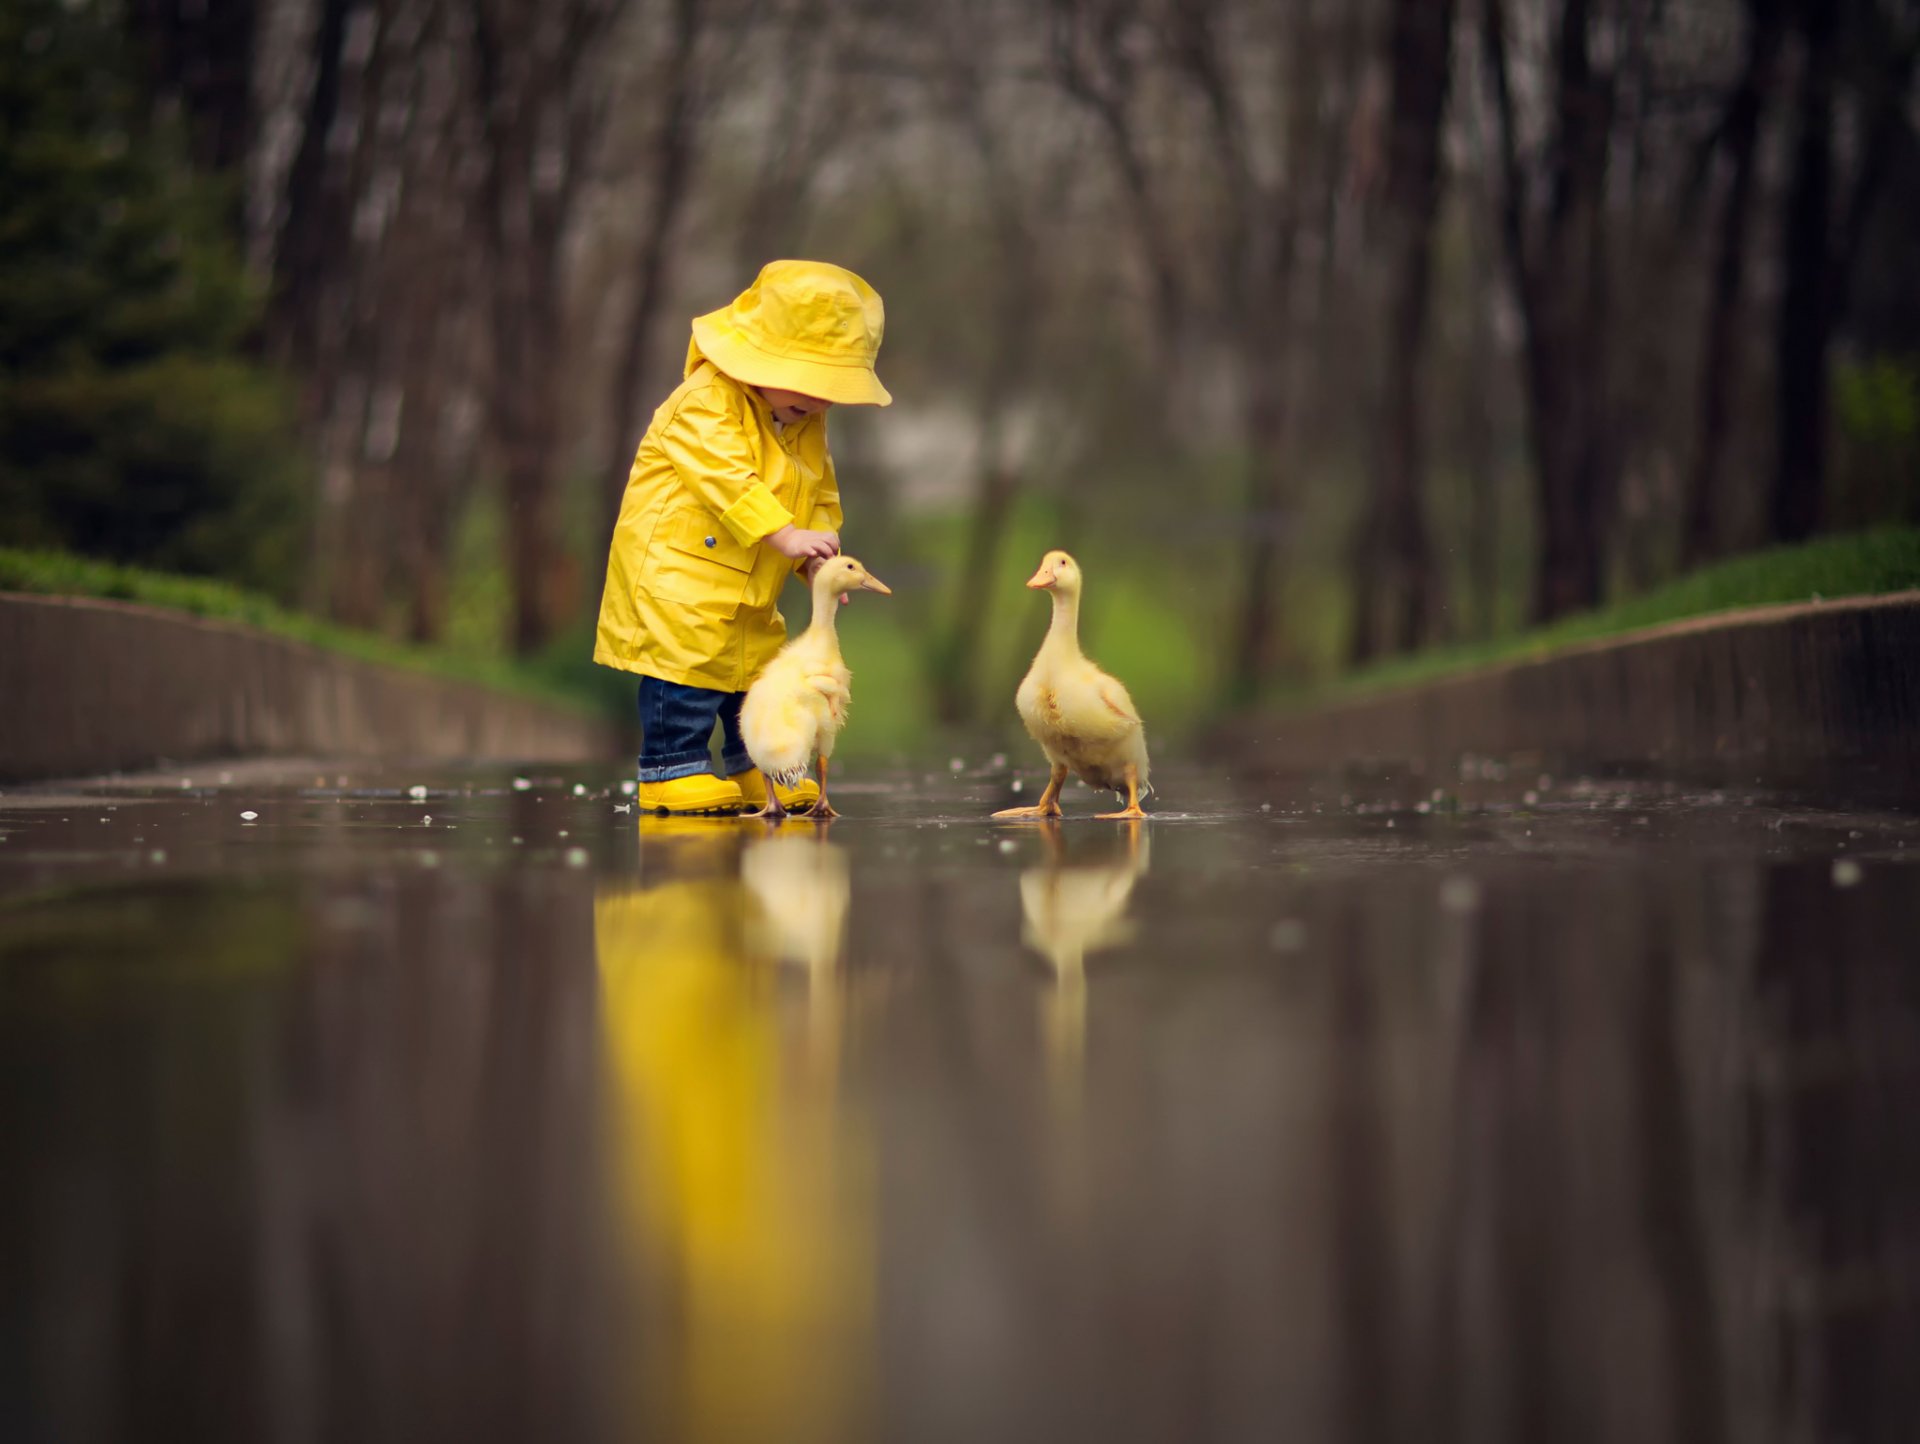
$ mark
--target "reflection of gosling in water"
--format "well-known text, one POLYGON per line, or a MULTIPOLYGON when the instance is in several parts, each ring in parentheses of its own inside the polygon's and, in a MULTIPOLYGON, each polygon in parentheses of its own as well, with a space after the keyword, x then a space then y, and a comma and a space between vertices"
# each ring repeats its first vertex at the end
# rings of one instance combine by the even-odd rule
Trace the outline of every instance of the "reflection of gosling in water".
POLYGON ((1057 1086, 1076 1099, 1084 1046, 1085 1012, 1085 960, 1089 954, 1129 941, 1134 929, 1125 914, 1134 886, 1148 868, 1149 848, 1140 822, 1126 825, 1127 841, 1122 861, 1065 865, 1063 843, 1057 826, 1044 828, 1049 863, 1023 872, 1020 882, 1025 942, 1047 958, 1055 974, 1055 988, 1043 1006, 1043 1031, 1057 1086))
POLYGON ((749 846, 742 860, 740 878, 758 903, 752 933, 759 951, 819 973, 833 968, 842 948, 850 896, 850 881, 845 850, 820 838, 773 836, 749 846))
POLYGON ((838 968, 843 946, 850 899, 850 878, 845 850, 821 837, 771 837, 750 846, 742 859, 740 879, 756 903, 747 933, 752 952, 807 969, 809 1050, 817 1065, 829 1076, 835 1071, 839 1042, 842 988, 838 968))

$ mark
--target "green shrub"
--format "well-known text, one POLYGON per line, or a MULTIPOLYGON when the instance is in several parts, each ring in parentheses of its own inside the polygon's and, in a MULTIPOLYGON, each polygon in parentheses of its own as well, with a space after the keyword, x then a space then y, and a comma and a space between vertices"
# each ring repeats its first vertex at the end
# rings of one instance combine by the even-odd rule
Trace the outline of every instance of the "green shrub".
POLYGON ((228 209, 225 189, 193 175, 170 128, 151 125, 130 74, 117 6, 10 0, 0 11, 0 333, 0 544, 68 549, 156 567, 231 578, 285 597, 292 595, 300 557, 301 465, 284 388, 243 352, 262 307, 222 218, 228 209))

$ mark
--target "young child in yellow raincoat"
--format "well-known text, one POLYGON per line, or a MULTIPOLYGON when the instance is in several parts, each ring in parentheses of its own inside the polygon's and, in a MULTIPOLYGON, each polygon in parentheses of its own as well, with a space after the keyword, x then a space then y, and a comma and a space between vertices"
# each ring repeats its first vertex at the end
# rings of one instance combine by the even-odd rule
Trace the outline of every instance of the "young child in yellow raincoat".
MULTIPOLYGON (((740 737, 739 714, 745 690, 786 639, 776 600, 790 572, 806 575, 838 550, 842 509, 826 436, 825 413, 832 404, 889 405, 891 398, 873 370, 885 323, 880 295, 854 273, 827 263, 786 260, 771 262, 730 306, 694 319, 684 381, 657 410, 638 449, 611 543, 594 656, 597 663, 640 674, 640 806, 677 813, 726 812, 764 805, 768 783, 752 765, 740 737), (712 771, 708 745, 716 719, 723 726, 722 777, 712 771)), ((804 810, 818 799, 815 782, 777 789, 785 808, 804 810)))

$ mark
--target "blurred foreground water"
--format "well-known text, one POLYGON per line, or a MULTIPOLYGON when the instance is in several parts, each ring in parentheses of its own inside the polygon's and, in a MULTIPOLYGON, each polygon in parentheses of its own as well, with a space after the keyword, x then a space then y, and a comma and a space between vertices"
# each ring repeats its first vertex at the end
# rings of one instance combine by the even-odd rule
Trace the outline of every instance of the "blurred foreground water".
POLYGON ((1096 823, 1080 790, 1064 827, 989 825, 1011 794, 1000 770, 836 782, 833 827, 637 818, 606 774, 344 774, 329 764, 277 782, 219 773, 0 800, 0 1432, 15 1440, 1104 1439, 1863 1441, 1920 1438, 1920 1124, 1920 819, 1656 785, 1504 779, 1456 797, 1407 782, 1356 791, 1169 772, 1149 825, 1096 823))

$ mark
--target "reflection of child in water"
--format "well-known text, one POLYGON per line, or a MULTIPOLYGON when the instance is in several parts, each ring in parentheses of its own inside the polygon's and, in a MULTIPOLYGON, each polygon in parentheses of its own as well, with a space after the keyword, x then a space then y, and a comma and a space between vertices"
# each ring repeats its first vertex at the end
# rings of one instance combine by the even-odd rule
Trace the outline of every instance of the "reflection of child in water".
MULTIPOLYGON (((836 1439, 858 1432, 853 1417, 857 1362, 869 1351, 874 1241, 870 1209, 833 1091, 834 1067, 794 1067, 783 991, 770 986, 754 916, 762 904, 735 873, 737 846, 666 862, 682 874, 655 885, 604 890, 595 902, 595 934, 603 1001, 604 1037, 614 1085, 612 1142, 621 1181, 620 1215, 641 1288, 669 1299, 678 1337, 649 1328, 640 1342, 651 1354, 636 1401, 657 1433, 678 1439, 836 1439)), ((644 863, 650 872, 697 839, 653 840, 651 819, 642 824, 644 863)))
MULTIPOLYGON (((843 511, 827 441, 825 414, 833 404, 890 404, 873 368, 885 325, 881 299, 863 279, 835 265, 776 260, 730 306, 695 319, 683 382, 657 410, 638 449, 610 548, 594 658, 603 665, 637 673, 643 742, 639 762, 640 806, 675 813, 728 812, 766 804, 768 783, 752 766, 739 733, 739 709, 746 689, 786 638, 776 600, 789 573, 806 575, 838 550, 843 511), (724 777, 712 773, 709 745, 716 719, 722 724, 724 777)), ((816 783, 778 788, 783 806, 803 810, 818 799, 816 783)))

